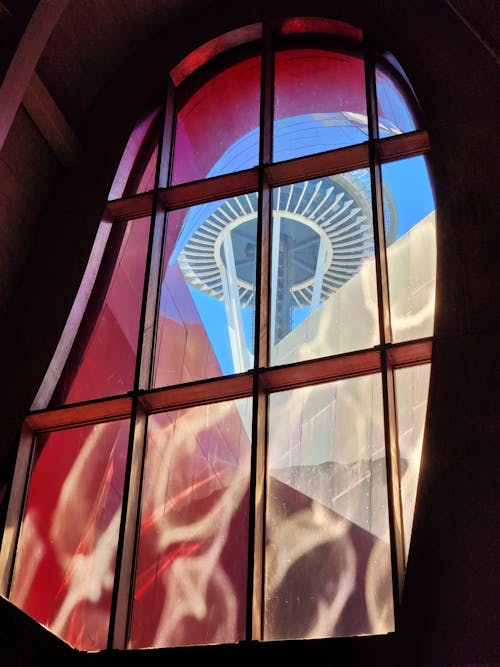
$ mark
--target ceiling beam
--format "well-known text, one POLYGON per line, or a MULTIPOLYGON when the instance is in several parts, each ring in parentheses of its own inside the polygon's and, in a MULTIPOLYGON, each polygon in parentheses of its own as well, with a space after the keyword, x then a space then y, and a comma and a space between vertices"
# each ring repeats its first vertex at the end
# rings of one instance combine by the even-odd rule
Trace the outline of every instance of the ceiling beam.
POLYGON ((36 72, 34 72, 29 85, 23 98, 22 104, 63 166, 73 166, 78 162, 82 152, 81 146, 75 134, 50 93, 36 72))
POLYGON ((30 84, 31 80, 40 57, 63 11, 68 3, 68 0, 40 0, 25 30, 0 87, 0 150, 2 149, 20 105, 30 84))

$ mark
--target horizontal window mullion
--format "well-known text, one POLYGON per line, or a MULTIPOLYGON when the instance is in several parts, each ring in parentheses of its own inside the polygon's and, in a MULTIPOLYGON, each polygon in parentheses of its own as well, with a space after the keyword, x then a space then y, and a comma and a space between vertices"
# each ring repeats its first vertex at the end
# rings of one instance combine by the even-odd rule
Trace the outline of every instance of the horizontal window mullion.
POLYGON ((417 131, 400 134, 376 140, 374 143, 376 156, 380 163, 384 163, 400 159, 407 158, 426 153, 430 151, 430 141, 428 132, 425 130, 417 130, 417 131))
POLYGON ((407 367, 431 362, 432 354, 432 337, 418 340, 401 342, 388 345, 386 349, 388 362, 393 369, 407 367))
POLYGON ((227 197, 251 192, 256 190, 258 186, 258 167, 202 180, 176 185, 160 190, 159 199, 165 210, 170 211, 227 197))
POLYGON ((347 147, 310 155, 268 165, 265 168, 266 180, 273 187, 328 175, 333 175, 369 166, 369 156, 367 142, 347 147))
POLYGON ((381 365, 379 348, 366 350, 310 360, 266 369, 260 371, 262 382, 265 388, 270 392, 296 388, 328 381, 334 381, 351 377, 369 374, 380 371, 381 365))
MULTIPOLYGON (((264 169, 267 183, 272 187, 327 175, 333 175, 369 166, 369 152, 367 142, 343 148, 266 165, 264 169)), ((174 210, 188 206, 256 190, 258 186, 258 168, 254 167, 243 171, 160 189, 158 198, 165 210, 174 210)), ((429 133, 424 129, 376 140, 374 144, 378 159, 382 163, 427 153, 430 149, 429 133)), ((106 207, 108 215, 115 221, 137 219, 151 214, 153 205, 153 190, 140 194, 109 201, 106 207)))
POLYGON ((249 372, 230 376, 205 380, 147 391, 140 394, 140 401, 144 409, 150 414, 162 411, 178 409, 198 405, 252 396, 252 373, 249 372))
POLYGON ((132 399, 130 395, 125 395, 68 405, 58 408, 33 412, 27 416, 26 421, 33 430, 39 432, 56 430, 70 427, 120 419, 130 417, 132 409, 132 399))
POLYGON ((106 215, 115 222, 130 220, 146 217, 151 215, 153 208, 154 191, 149 191, 144 193, 109 201, 106 206, 105 211, 106 215))
MULTIPOLYGON (((269 368, 263 368, 239 374, 139 392, 140 401, 147 413, 158 411, 250 396, 252 392, 252 375, 258 374, 266 390, 270 392, 377 372, 381 367, 379 347, 372 349, 352 352, 269 368)), ((56 430, 73 426, 125 418, 131 415, 133 398, 130 394, 33 412, 25 420, 34 431, 56 430)), ((386 348, 389 364, 394 368, 401 368, 430 362, 432 354, 432 338, 390 344, 386 348)))

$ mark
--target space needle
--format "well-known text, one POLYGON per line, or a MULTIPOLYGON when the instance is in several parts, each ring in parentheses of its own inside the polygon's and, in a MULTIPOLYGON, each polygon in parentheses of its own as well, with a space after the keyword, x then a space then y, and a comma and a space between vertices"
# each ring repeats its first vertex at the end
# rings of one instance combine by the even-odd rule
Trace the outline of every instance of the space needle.
MULTIPOLYGON (((362 263, 373 254, 373 232, 369 169, 359 169, 351 172, 277 187, 272 191, 271 282, 272 308, 270 343, 273 348, 293 330, 294 315, 299 311, 312 312, 324 303, 360 270, 362 263)), ((243 372, 252 366, 253 356, 246 343, 242 309, 253 307, 255 300, 255 267, 258 202, 256 193, 248 193, 192 208, 180 236, 176 258, 189 285, 224 303, 235 372, 243 372)), ((337 113, 301 116, 302 131, 297 131, 297 119, 285 119, 278 125, 274 145, 282 146, 281 153, 275 149, 275 159, 286 159, 287 151, 294 150, 294 143, 303 138, 305 131, 313 134, 316 143, 328 143, 321 133, 338 136, 342 132, 341 141, 346 141, 346 134, 351 134, 351 144, 366 140, 366 119, 356 114, 337 113)), ((384 187, 384 208, 386 228, 386 244, 390 244, 396 238, 397 219, 396 208, 390 192, 384 187)), ((242 152, 241 140, 227 150, 222 160, 234 161, 234 151, 242 152)), ((248 135, 247 142, 256 141, 257 137, 248 135)))

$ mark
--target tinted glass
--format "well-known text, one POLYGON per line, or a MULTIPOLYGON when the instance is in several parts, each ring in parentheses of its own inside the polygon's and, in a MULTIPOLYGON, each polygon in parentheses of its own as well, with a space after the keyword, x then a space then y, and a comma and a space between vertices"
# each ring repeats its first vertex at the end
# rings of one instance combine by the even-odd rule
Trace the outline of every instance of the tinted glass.
POLYGON ((265 568, 265 639, 313 638, 390 632, 394 627, 393 616, 382 398, 380 375, 372 375, 274 394, 270 397, 265 568))
POLYGON ((259 150, 260 77, 260 58, 253 57, 228 67, 214 76, 197 90, 178 110, 173 166, 172 184, 191 181, 245 169, 257 165, 259 150))
POLYGON ((280 161, 364 142, 368 137, 363 59, 323 49, 289 49, 277 52, 275 62, 275 98, 273 142, 273 161, 280 161))
POLYGON ((435 294, 436 254, 435 218, 435 206, 424 156, 420 156, 382 165, 382 177, 385 189, 391 196, 387 196, 384 202, 384 211, 386 226, 389 230, 387 256, 393 340, 397 342, 433 335, 435 294))
POLYGON ((113 223, 92 292, 83 316, 78 334, 74 341, 53 399, 52 404, 70 403, 127 393, 133 386, 149 232, 149 218, 122 223, 113 223))
POLYGON ((251 400, 243 399, 154 415, 149 420, 141 522, 130 645, 136 647, 231 643, 244 639, 245 627, 248 539, 248 505, 249 501, 251 400))
POLYGON ((106 648, 122 501, 124 476, 130 423, 125 420, 49 433, 37 438, 10 599, 27 613, 74 647, 88 651, 106 648))
POLYGON ((395 370, 395 377, 399 447, 400 453, 401 486, 406 552, 407 557, 410 542, 420 465, 430 377, 430 364, 395 370))
POLYGON ((248 370, 253 365, 253 345, 257 203, 257 194, 250 193, 169 213, 159 314, 155 363, 155 387, 202 379, 248 370))
POLYGON ((273 234, 271 287, 272 301, 271 330, 271 364, 287 363, 371 347, 378 343, 378 320, 369 171, 364 169, 357 171, 280 187, 273 191, 273 234))

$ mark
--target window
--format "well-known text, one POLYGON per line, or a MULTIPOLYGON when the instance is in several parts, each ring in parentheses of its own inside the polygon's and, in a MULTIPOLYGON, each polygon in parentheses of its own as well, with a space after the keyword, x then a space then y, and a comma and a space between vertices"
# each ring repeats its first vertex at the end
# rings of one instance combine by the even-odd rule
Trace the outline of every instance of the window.
POLYGON ((84 650, 180 646, 389 633, 395 630, 411 531, 431 361, 435 265, 434 206, 426 162, 429 145, 410 86, 396 62, 365 44, 360 30, 338 22, 315 19, 292 19, 275 26, 254 25, 218 38, 182 60, 172 71, 156 108, 147 110, 134 129, 120 163, 81 287, 61 341, 23 429, 0 561, 3 591, 13 602, 70 644, 84 650))

